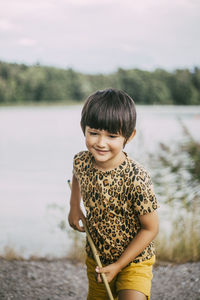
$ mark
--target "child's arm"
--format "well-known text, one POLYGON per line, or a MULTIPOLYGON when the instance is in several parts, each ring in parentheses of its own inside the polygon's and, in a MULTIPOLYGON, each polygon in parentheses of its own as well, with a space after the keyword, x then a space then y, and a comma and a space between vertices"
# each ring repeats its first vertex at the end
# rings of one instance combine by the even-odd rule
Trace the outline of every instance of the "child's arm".
POLYGON ((72 182, 71 194, 70 203, 70 210, 68 218, 69 224, 72 228, 81 232, 84 232, 84 227, 80 226, 79 223, 80 220, 84 220, 85 218, 80 206, 81 197, 79 184, 75 176, 76 175, 73 175, 72 182))
POLYGON ((141 224, 141 229, 136 236, 130 243, 129 245, 121 256, 118 260, 118 261, 106 267, 102 268, 96 268, 96 272, 99 273, 98 276, 98 281, 101 282, 100 272, 101 273, 105 273, 109 283, 120 271, 122 269, 126 266, 138 256, 150 243, 155 237, 157 235, 158 231, 158 216, 156 211, 153 211, 142 216, 138 216, 141 224))

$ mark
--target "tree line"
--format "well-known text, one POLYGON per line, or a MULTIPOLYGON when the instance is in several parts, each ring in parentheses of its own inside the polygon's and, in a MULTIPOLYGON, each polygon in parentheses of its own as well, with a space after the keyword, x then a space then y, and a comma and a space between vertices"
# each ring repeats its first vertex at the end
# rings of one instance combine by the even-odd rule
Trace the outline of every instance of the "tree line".
POLYGON ((97 90, 111 87, 124 90, 135 100, 137 104, 153 104, 196 105, 200 105, 200 68, 196 67, 192 70, 186 69, 178 69, 171 72, 161 69, 157 69, 151 72, 137 69, 125 69, 119 68, 117 71, 110 74, 85 74, 75 71, 71 68, 65 69, 61 69, 53 67, 43 66, 37 64, 30 66, 23 64, 8 63, 0 61, 0 104, 15 104, 19 103, 44 102, 52 103, 61 102, 67 103, 72 101, 77 102, 83 101, 88 95, 97 90))

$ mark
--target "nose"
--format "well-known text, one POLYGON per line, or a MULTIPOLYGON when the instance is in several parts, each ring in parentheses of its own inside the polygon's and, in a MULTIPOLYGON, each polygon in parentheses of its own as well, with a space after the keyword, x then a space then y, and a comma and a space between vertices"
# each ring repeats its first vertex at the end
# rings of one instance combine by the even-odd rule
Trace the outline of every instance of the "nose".
POLYGON ((104 136, 99 135, 97 142, 97 147, 102 148, 104 148, 106 144, 106 142, 104 136))

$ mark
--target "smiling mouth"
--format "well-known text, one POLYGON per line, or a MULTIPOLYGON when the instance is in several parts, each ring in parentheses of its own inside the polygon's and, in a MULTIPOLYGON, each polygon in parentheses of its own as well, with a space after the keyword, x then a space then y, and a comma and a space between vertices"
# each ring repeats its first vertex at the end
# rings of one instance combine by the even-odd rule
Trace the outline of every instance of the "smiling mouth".
POLYGON ((95 147, 95 151, 100 154, 105 154, 109 152, 108 150, 96 149, 95 147))

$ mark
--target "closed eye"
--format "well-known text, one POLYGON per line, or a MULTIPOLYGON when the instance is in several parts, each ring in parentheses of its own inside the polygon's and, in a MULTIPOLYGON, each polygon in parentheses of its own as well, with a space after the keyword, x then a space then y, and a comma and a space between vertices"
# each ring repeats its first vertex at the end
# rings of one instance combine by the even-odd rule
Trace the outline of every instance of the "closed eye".
POLYGON ((99 133, 93 132, 89 132, 90 135, 94 136, 98 134, 99 133))

